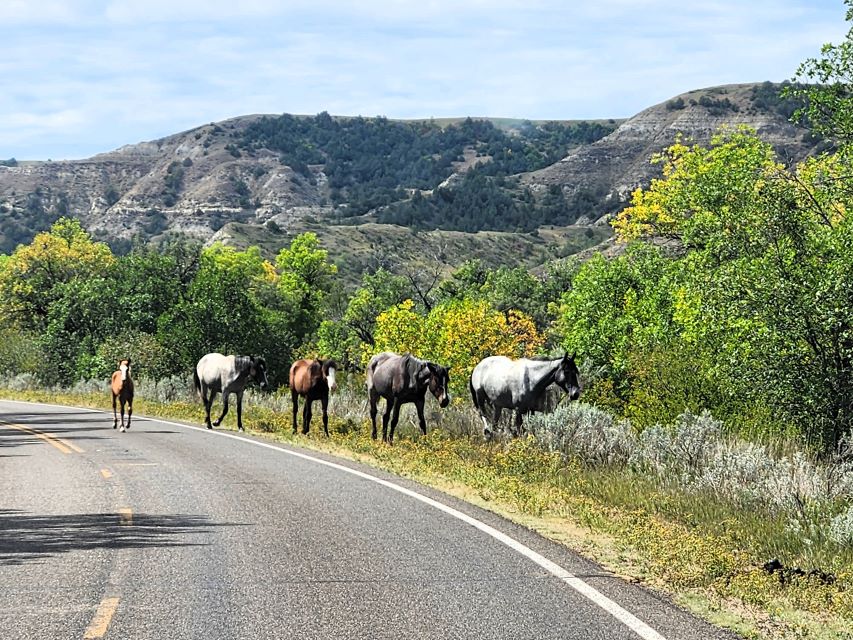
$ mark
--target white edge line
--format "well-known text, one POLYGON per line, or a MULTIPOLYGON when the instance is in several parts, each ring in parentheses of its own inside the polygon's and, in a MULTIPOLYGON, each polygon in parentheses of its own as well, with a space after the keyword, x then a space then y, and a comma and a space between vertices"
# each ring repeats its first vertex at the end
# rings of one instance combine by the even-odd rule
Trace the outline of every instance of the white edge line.
MULTIPOLYGON (((272 444, 266 443, 232 434, 155 418, 138 416, 138 418, 237 440, 253 445, 270 449, 347 473, 378 484, 417 500, 441 511, 473 527, 505 545, 535 563, 618 620, 644 640, 667 640, 660 633, 580 578, 515 539, 484 523, 460 511, 419 493, 394 483, 346 466, 272 444)), ((69 405, 61 405, 2 399, 6 402, 14 402, 44 406, 69 408, 69 405)), ((109 413, 105 411, 79 407, 71 407, 85 412, 109 413)))

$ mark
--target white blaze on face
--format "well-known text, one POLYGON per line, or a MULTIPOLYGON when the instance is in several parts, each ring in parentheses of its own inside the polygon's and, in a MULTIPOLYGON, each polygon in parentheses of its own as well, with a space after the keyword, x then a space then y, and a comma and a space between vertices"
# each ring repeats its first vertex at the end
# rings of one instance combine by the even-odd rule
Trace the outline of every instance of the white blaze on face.
POLYGON ((333 391, 336 390, 336 372, 334 368, 330 368, 328 372, 327 379, 329 389, 333 391))
POLYGON ((121 373, 121 380, 124 381, 127 379, 127 373, 129 368, 127 364, 125 363, 121 363, 119 369, 121 373))

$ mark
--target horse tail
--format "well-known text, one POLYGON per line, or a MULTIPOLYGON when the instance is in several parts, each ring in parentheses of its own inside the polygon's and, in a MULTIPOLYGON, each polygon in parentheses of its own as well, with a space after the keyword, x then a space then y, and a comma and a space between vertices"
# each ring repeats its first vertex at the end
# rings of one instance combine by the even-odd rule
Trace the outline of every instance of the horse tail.
POLYGON ((193 372, 194 387, 196 395, 201 396, 201 381, 199 377, 197 369, 194 369, 193 372))
POLYGON ((478 411, 482 411, 482 410, 478 403, 476 391, 475 391, 472 379, 469 378, 469 383, 468 385, 474 406, 478 411))

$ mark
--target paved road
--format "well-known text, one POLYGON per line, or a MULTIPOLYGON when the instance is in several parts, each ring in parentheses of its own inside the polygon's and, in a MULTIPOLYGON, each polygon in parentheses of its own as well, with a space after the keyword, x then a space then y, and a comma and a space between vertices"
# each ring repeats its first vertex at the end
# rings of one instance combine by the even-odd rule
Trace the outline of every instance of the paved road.
POLYGON ((110 415, 78 409, 0 401, 0 636, 21 639, 120 638, 124 639, 403 638, 707 639, 732 637, 688 616, 657 595, 625 583, 553 543, 497 517, 423 487, 365 467, 247 437, 139 418, 129 433, 114 432, 110 415))

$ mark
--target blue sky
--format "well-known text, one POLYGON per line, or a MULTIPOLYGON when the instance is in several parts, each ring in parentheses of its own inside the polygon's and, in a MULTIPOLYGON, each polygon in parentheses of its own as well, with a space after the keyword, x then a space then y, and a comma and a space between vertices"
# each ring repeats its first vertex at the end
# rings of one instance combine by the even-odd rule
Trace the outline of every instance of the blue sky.
POLYGON ((458 116, 495 116, 540 119, 622 118, 689 90, 718 84, 789 79, 802 59, 817 55, 823 42, 841 42, 847 31, 842 0, 598 0, 581 3, 541 0, 306 1, 238 0, 0 0, 0 158, 37 159, 83 158, 127 144, 158 138, 209 122, 251 113, 319 113, 407 118, 458 116))

